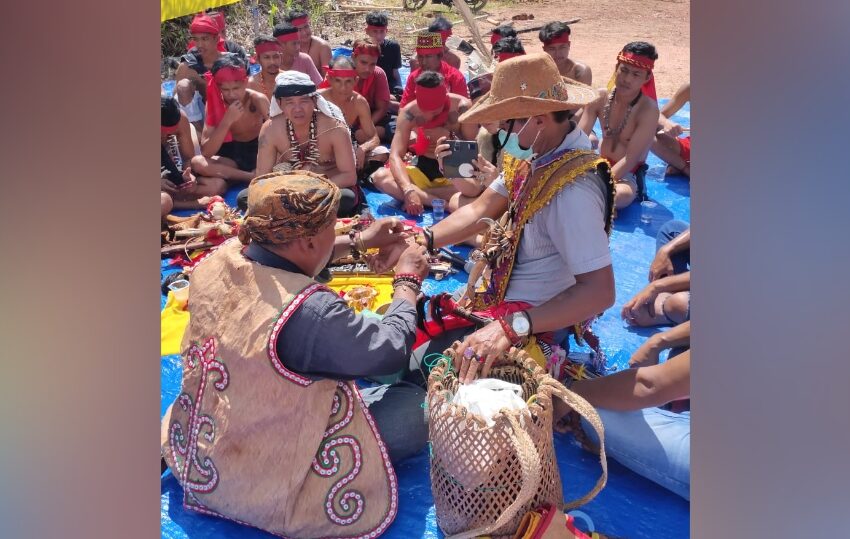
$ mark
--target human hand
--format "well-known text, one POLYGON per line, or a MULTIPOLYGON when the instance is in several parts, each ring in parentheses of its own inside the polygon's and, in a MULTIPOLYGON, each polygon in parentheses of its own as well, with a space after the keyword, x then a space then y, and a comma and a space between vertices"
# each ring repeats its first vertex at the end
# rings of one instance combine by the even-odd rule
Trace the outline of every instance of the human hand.
POLYGON ((222 122, 229 126, 236 122, 242 116, 245 111, 244 106, 241 101, 235 101, 228 106, 223 118, 222 122))
POLYGON ((483 378, 488 376, 496 359, 503 353, 510 349, 511 343, 498 320, 494 320, 482 328, 466 337, 457 348, 460 353, 459 357, 460 363, 458 367, 458 378, 461 383, 470 383, 479 375, 483 378))
POLYGON ((648 280, 651 282, 666 276, 673 275, 674 270, 672 261, 670 257, 669 250, 665 248, 666 246, 659 249, 650 266, 648 276, 648 280))
POLYGON ((382 248, 390 245, 394 243, 403 243, 407 235, 404 231, 404 226, 401 220, 396 217, 378 219, 367 228, 360 233, 360 237, 364 246, 368 248, 382 248))
POLYGON ((634 320, 637 315, 637 310, 644 305, 648 305, 649 313, 651 317, 655 316, 654 302, 659 293, 654 284, 650 283, 623 306, 621 313, 622 318, 629 320, 634 320))
POLYGON ((396 266, 402 254, 408 247, 407 242, 402 242, 390 244, 380 248, 379 252, 375 254, 365 254, 367 264, 374 273, 379 274, 385 273, 396 266))
POLYGON ((657 345, 657 341, 653 336, 648 339, 634 352, 629 361, 629 367, 638 367, 654 365, 658 364, 659 360, 659 356, 662 348, 657 345))
POLYGON ((366 153, 362 146, 355 146, 355 164, 358 171, 363 169, 365 165, 366 161, 366 153))
POLYGON ((452 154, 450 147, 451 146, 447 143, 448 137, 444 136, 437 139, 437 141, 434 152, 438 163, 439 170, 442 172, 443 170, 443 160, 452 154))
POLYGON ((682 127, 678 124, 674 122, 670 122, 662 128, 661 134, 669 136, 673 138, 677 138, 684 132, 682 127))
POLYGON ((192 172, 190 167, 187 167, 183 172, 182 176, 184 181, 178 189, 187 189, 195 186, 197 182, 196 177, 192 172))
POLYGON ((599 140, 595 133, 596 132, 591 132, 589 136, 589 139, 591 143, 591 147, 593 150, 597 150, 599 145, 599 140))
POLYGON ((401 254, 395 272, 397 274, 407 273, 416 275, 424 280, 427 276, 429 271, 429 264, 425 247, 417 244, 410 244, 401 254))
POLYGON ((414 190, 410 190, 405 193, 403 200, 403 210, 411 215, 418 216, 423 212, 424 208, 418 193, 414 190))
POLYGON ((163 177, 161 180, 161 190, 171 195, 175 194, 177 191, 176 185, 167 179, 163 177))
POLYGON ((499 173, 496 167, 480 154, 479 154, 477 158, 473 159, 472 163, 477 172, 475 177, 482 185, 490 183, 497 177, 499 173))

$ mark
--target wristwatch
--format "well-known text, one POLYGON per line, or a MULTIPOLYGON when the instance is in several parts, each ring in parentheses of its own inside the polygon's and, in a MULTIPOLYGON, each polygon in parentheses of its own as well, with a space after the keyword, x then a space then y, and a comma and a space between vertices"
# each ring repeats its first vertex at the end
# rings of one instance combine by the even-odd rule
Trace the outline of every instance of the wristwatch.
POLYGON ((511 319, 511 327, 520 338, 524 338, 529 336, 531 331, 531 325, 527 313, 523 311, 515 312, 511 319))

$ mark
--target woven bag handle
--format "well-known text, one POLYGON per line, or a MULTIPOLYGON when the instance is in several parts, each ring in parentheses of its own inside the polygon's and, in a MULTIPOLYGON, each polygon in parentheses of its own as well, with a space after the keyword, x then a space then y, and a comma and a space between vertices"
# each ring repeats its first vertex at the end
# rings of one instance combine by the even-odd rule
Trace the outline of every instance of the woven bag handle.
POLYGON ((563 510, 568 510, 585 504, 592 500, 604 487, 607 481, 607 462, 604 443, 604 428, 601 419, 593 406, 582 397, 568 389, 561 383, 553 379, 546 381, 547 385, 552 388, 552 395, 560 398, 571 408, 577 412, 592 425, 599 439, 599 454, 602 473, 593 489, 583 497, 563 505, 563 510))
POLYGON ((528 434, 519 423, 515 413, 506 413, 501 416, 511 427, 513 433, 509 438, 519 460, 523 480, 521 489, 513 503, 508 506, 494 523, 447 537, 447 539, 468 539, 484 535, 489 535, 492 531, 500 528, 516 516, 523 506, 528 503, 537 492, 540 482, 540 457, 533 442, 528 434))

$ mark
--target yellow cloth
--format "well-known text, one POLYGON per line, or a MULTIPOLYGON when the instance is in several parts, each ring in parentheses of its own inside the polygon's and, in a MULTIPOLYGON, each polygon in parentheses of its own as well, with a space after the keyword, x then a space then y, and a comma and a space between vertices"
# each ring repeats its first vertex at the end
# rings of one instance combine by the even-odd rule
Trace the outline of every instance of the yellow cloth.
POLYGON ((208 9, 235 3, 239 0, 161 0, 161 22, 171 19, 204 11, 208 9))
POLYGON ((335 275, 327 286, 338 293, 343 291, 343 293, 356 286, 370 285, 378 291, 378 295, 375 299, 373 306, 370 310, 375 312, 383 305, 392 303, 392 296, 393 292, 392 285, 393 276, 359 275, 352 275, 348 276, 340 275, 335 275))
POLYGON ((529 356, 533 359, 545 370, 547 370, 546 363, 546 358, 542 350, 536 341, 536 337, 532 336, 531 337, 528 343, 523 349, 529 354, 529 356))
POLYGON ((408 165, 406 168, 409 177, 412 183, 421 189, 426 189, 451 185, 450 179, 442 178, 437 178, 433 180, 429 180, 428 178, 421 170, 414 166, 408 165))
POLYGON ((180 302, 175 299, 173 292, 169 292, 167 298, 166 306, 161 312, 161 355, 169 355, 182 353, 180 348, 184 333, 189 321, 190 316, 188 310, 186 310, 186 302, 180 302))

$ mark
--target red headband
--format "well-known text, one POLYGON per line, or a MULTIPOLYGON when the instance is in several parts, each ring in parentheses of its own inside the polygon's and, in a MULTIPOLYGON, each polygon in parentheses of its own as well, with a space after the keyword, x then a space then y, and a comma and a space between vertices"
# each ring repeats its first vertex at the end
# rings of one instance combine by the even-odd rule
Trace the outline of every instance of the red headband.
POLYGON ((219 69, 213 76, 216 83, 219 84, 226 82, 238 82, 247 80, 247 75, 244 69, 229 66, 219 69))
POLYGON ((628 52, 620 52, 617 57, 618 62, 626 63, 642 69, 652 71, 654 67, 654 60, 648 57, 628 52))
POLYGON ((444 30, 437 32, 441 35, 443 44, 445 44, 448 37, 452 36, 452 29, 447 29, 449 30, 444 30))
POLYGON ((515 53, 517 52, 500 52, 502 53, 498 53, 498 60, 499 62, 518 56, 525 55, 525 53, 523 52, 515 53))
POLYGON ((442 46, 438 48, 432 47, 417 47, 416 50, 417 55, 428 55, 439 54, 443 52, 443 48, 442 46))
POLYGON ((493 32, 490 36, 490 44, 493 45, 501 39, 503 38, 500 34, 493 32))
POLYGON ((216 22, 221 32, 226 29, 226 21, 225 16, 223 12, 219 11, 212 17, 216 22))
POLYGON ((376 58, 380 58, 380 50, 378 46, 374 45, 361 45, 353 49, 352 56, 357 56, 364 55, 371 56, 376 58))
POLYGON ((291 32, 286 34, 282 34, 276 37, 279 43, 283 43, 287 42, 298 41, 299 39, 297 32, 291 32))
POLYGON ((366 28, 367 32, 369 30, 385 30, 388 28, 385 26, 367 25, 366 28))
POLYGON ((164 135, 168 135, 176 133, 178 129, 179 123, 178 121, 178 123, 172 126, 161 126, 161 134, 164 135))
POLYGON ((325 71, 328 78, 332 77, 347 78, 353 78, 357 76, 356 70, 352 69, 335 69, 328 67, 325 71))
POLYGON ((430 112, 439 109, 444 106, 448 93, 445 84, 440 84, 433 88, 428 88, 417 84, 415 90, 416 100, 421 110, 425 112, 430 112))
POLYGON ((553 44, 565 43, 570 44, 570 34, 564 32, 558 36, 551 39, 543 42, 546 47, 553 44))
POLYGON ((294 19, 289 23, 296 27, 302 26, 308 24, 309 24, 309 18, 308 16, 304 16, 296 19, 294 19))
POLYGON ((264 42, 259 44, 255 48, 256 55, 258 55, 269 52, 280 52, 280 42, 273 43, 269 42, 264 42))
POLYGON ((197 34, 203 33, 216 35, 220 33, 221 28, 217 22, 206 14, 198 14, 193 19, 190 25, 190 33, 197 34))

